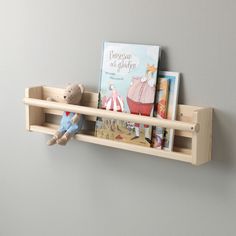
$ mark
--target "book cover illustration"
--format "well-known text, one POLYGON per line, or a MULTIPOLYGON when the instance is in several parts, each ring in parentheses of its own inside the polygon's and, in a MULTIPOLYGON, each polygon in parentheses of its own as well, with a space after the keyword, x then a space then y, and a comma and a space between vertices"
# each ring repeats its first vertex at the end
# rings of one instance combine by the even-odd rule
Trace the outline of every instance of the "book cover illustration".
MULTIPOLYGON (((154 109, 154 117, 156 117, 159 119, 166 119, 167 117, 167 111, 169 92, 169 80, 165 78, 161 77, 158 78, 157 86, 156 97, 154 109)), ((162 149, 164 142, 164 138, 165 128, 156 126, 156 127, 153 128, 153 137, 152 135, 153 148, 162 149)))
MULTIPOLYGON (((171 120, 175 120, 176 118, 177 107, 178 101, 179 83, 180 73, 176 72, 160 71, 159 76, 159 78, 163 78, 169 81, 169 93, 167 111, 167 119, 171 120)), ((174 140, 174 129, 165 129, 165 133, 163 149, 166 150, 171 151, 173 150, 174 140)))
MULTIPOLYGON (((149 45, 133 44, 117 43, 105 42, 104 44, 103 59, 100 84, 100 91, 99 108, 120 112, 124 112, 138 115, 149 116, 153 116, 153 110, 155 94, 157 73, 160 49, 159 46, 149 45)), ((95 135, 98 137, 146 146, 150 146, 151 140, 151 127, 147 125, 111 119, 98 118, 96 122, 95 135)))

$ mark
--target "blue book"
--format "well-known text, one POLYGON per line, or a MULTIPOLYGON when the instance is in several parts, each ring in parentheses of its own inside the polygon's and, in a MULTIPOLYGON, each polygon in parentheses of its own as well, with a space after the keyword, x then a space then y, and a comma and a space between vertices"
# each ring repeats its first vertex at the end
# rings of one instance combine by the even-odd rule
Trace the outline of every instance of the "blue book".
MULTIPOLYGON (((156 45, 128 44, 122 43, 104 42, 103 57, 101 72, 99 95, 100 96, 98 108, 119 112, 124 112, 138 115, 149 116, 153 116, 153 109, 155 96, 157 77, 158 65, 160 54, 160 47, 156 45)), ((152 127, 148 125, 110 119, 98 118, 96 122, 95 133, 97 137, 103 138, 145 146, 150 146, 152 142, 151 139, 151 131, 152 127)))

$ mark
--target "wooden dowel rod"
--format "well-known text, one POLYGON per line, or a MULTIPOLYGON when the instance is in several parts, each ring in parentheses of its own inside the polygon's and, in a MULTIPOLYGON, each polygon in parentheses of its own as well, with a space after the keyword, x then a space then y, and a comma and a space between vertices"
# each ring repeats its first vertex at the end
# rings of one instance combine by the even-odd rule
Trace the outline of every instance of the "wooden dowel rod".
POLYGON ((140 123, 149 125, 153 126, 157 126, 166 128, 170 128, 178 130, 193 132, 198 132, 199 128, 199 124, 193 123, 189 123, 178 121, 174 121, 163 119, 158 119, 154 117, 149 117, 119 112, 117 112, 106 110, 88 107, 68 104, 49 101, 37 99, 29 98, 24 98, 23 100, 25 104, 38 107, 54 109, 58 110, 78 113, 86 115, 106 118, 111 119, 113 119, 129 121, 136 123, 140 123))

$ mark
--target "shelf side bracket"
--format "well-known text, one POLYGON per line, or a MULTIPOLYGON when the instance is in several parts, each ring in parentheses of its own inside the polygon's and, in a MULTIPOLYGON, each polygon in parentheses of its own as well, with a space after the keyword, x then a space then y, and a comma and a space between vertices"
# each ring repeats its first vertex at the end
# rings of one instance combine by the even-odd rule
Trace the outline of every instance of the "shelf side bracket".
MULTIPOLYGON (((45 121, 44 113, 41 111, 43 111, 42 108, 38 107, 31 106, 27 104, 26 105, 26 130, 30 131, 30 126, 33 125, 40 125, 44 123, 45 121)), ((37 87, 26 88, 25 91, 25 97, 27 98, 31 98, 42 99, 42 95, 43 91, 42 90, 42 86, 39 86, 37 87)))
POLYGON ((212 150, 212 125, 213 109, 211 108, 200 108, 193 112, 193 122, 198 123, 199 125, 199 132, 195 132, 193 133, 192 142, 192 164, 196 165, 200 165, 205 163, 211 160, 212 150))

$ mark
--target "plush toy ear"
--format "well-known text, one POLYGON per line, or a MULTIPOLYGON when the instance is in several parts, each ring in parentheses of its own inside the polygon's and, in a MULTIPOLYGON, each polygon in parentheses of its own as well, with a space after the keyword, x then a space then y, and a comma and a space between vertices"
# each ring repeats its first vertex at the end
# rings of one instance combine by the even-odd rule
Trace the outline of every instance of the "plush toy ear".
POLYGON ((82 95, 84 92, 84 86, 82 84, 78 84, 78 85, 80 88, 82 95))

